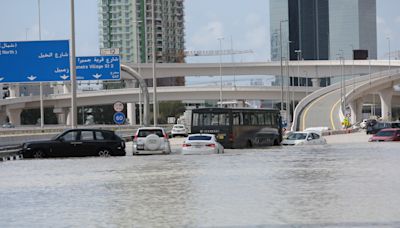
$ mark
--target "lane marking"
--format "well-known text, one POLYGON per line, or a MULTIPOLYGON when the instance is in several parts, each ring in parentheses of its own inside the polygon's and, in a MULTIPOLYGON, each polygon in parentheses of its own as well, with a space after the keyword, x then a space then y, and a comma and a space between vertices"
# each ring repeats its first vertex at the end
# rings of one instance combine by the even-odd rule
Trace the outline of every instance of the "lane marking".
POLYGON ((308 106, 307 107, 304 112, 304 114, 302 120, 303 126, 302 130, 306 129, 305 124, 305 120, 309 110, 315 103, 319 102, 319 101, 335 91, 331 92, 330 92, 322 96, 315 100, 308 106))
POLYGON ((340 98, 332 107, 330 114, 330 118, 332 129, 332 130, 336 130, 336 129, 333 119, 333 114, 334 110, 339 103, 340 103, 340 98))

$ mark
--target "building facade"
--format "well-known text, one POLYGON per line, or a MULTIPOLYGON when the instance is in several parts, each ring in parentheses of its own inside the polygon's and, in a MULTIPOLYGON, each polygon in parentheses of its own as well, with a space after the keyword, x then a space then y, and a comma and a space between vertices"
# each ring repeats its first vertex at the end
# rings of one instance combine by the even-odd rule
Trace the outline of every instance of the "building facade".
MULTIPOLYGON (((100 48, 119 48, 122 62, 129 63, 152 63, 153 59, 152 50, 153 46, 152 37, 153 32, 152 19, 152 0, 99 0, 99 27, 100 32, 99 36, 100 44, 100 48)), ((184 62, 184 7, 183 0, 155 0, 155 35, 156 63, 175 63, 184 62)), ((157 79, 157 86, 167 86, 184 85, 184 77, 157 79)), ((152 80, 147 80, 148 85, 152 86, 152 80)))
POLYGON ((280 60, 281 54, 284 59, 289 55, 291 60, 296 60, 300 53, 303 60, 320 60, 337 59, 338 55, 342 56, 346 59, 353 59, 353 50, 359 49, 368 50, 369 59, 377 59, 377 36, 376 13, 376 0, 270 0, 271 42, 271 56, 272 60, 280 60), (290 48, 287 47, 290 40, 290 48), (297 52, 295 50, 301 50, 301 53, 297 52), (282 51, 280 44, 282 40, 282 51))

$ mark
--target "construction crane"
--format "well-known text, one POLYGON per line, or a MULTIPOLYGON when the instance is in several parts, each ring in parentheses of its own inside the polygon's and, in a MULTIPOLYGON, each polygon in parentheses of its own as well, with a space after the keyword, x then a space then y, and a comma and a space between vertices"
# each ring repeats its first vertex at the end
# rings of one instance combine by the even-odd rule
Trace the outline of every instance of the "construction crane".
POLYGON ((228 49, 224 50, 209 50, 191 51, 185 51, 184 54, 186 56, 214 56, 225 55, 229 55, 244 54, 253 53, 253 51, 251 50, 237 50, 228 49))

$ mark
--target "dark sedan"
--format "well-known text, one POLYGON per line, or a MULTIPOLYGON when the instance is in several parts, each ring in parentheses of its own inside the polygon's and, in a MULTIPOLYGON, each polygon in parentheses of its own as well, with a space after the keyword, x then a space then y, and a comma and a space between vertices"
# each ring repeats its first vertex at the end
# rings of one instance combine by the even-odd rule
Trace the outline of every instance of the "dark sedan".
POLYGON ((125 141, 116 135, 114 131, 95 129, 70 129, 72 130, 67 130, 51 139, 46 141, 35 141, 23 143, 21 152, 24 158, 33 158, 56 157, 66 157, 70 156, 74 157, 91 156, 100 156, 104 157, 113 156, 126 156, 125 147, 125 141))

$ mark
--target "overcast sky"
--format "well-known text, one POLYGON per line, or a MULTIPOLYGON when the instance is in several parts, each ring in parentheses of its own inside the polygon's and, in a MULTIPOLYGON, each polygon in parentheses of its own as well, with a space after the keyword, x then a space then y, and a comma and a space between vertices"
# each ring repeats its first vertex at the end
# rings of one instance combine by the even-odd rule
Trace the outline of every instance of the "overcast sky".
MULTIPOLYGON (((269 30, 269 5, 268 0, 185 0, 185 20, 186 50, 208 50, 219 49, 218 37, 225 37, 221 47, 228 50, 231 46, 231 38, 233 42, 234 49, 245 50, 251 49, 255 53, 235 56, 235 61, 265 61, 270 57, 269 30)), ((0 15, 0 41, 38 40, 38 0, 1 0, 2 13, 0 15)), ((99 55, 97 0, 81 0, 75 1, 76 9, 76 27, 77 55, 99 55)), ((400 0, 377 0, 378 48, 378 57, 383 58, 388 49, 388 43, 386 37, 390 37, 392 51, 400 49, 400 15, 398 11, 400 4, 400 0)), ((41 0, 41 17, 42 39, 48 40, 57 39, 69 39, 69 13, 70 0, 41 0)), ((203 62, 205 57, 188 58, 188 62, 203 62)), ((219 61, 218 57, 205 59, 210 62, 219 61)), ((230 61, 231 56, 225 56, 223 61, 230 61)))

